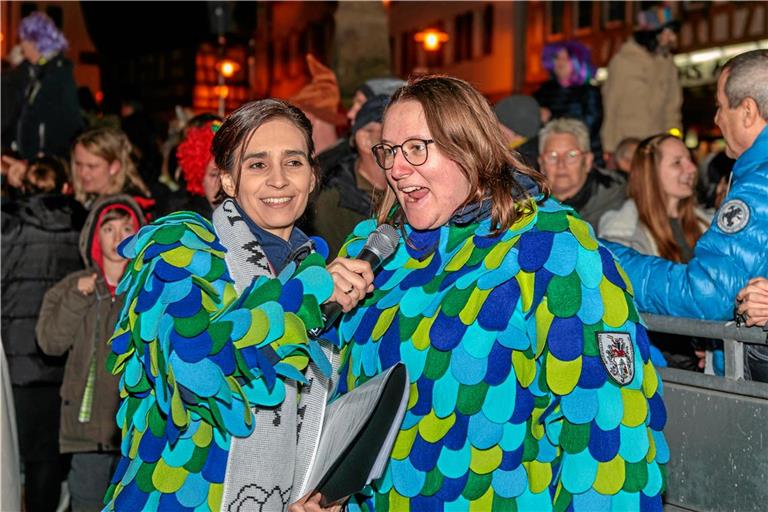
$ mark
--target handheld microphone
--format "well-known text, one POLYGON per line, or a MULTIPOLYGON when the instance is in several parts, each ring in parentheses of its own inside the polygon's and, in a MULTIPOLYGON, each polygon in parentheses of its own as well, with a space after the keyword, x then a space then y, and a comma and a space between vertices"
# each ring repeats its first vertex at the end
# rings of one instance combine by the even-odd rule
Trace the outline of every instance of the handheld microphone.
MULTIPOLYGON (((365 261, 369 263, 374 274, 384 261, 390 257, 395 251, 399 243, 400 235, 394 227, 388 224, 380 224, 369 236, 362 250, 355 259, 365 261)), ((330 328, 336 321, 343 311, 342 306, 335 302, 326 302, 320 306, 323 321, 323 325, 307 331, 311 338, 316 338, 323 332, 330 328)))

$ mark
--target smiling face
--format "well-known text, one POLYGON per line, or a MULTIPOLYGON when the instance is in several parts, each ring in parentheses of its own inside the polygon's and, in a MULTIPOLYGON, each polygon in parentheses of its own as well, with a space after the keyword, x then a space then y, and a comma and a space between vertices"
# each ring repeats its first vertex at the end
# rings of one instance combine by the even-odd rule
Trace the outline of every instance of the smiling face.
POLYGON ((689 151, 678 138, 669 138, 659 145, 661 156, 657 171, 662 190, 668 198, 674 200, 675 206, 679 200, 693 196, 696 173, 696 168, 691 159, 689 151))
POLYGON ((81 144, 77 144, 74 149, 73 157, 75 175, 78 180, 83 191, 88 194, 93 194, 102 195, 110 193, 113 179, 120 172, 120 161, 109 162, 105 159, 89 151, 81 144))
POLYGON ((248 216, 261 228, 288 241, 295 222, 303 213, 306 207, 309 195, 315 186, 315 177, 309 162, 308 148, 302 131, 291 122, 283 118, 277 118, 264 123, 251 134, 239 168, 232 173, 222 173, 221 181, 224 192, 235 199, 248 216))
MULTIPOLYGON (((393 167, 386 172, 387 181, 394 192, 411 226, 418 230, 433 229, 446 224, 455 211, 465 202, 470 192, 470 182, 456 163, 445 156, 440 150, 437 143, 427 145, 428 157, 425 163, 419 166, 412 165, 402 156, 402 149, 398 148, 393 167)), ((387 112, 383 125, 382 141, 392 145, 402 144, 406 140, 415 138, 429 140, 433 137, 428 127, 423 108, 418 101, 406 100, 392 105, 387 112)))

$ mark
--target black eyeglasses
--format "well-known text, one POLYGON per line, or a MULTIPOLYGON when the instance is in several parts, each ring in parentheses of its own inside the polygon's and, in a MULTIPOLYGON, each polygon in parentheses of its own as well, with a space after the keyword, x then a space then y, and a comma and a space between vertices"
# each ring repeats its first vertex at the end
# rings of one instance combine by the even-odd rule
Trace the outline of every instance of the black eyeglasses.
POLYGON ((407 162, 414 166, 419 166, 424 164, 428 158, 428 145, 435 141, 432 140, 414 138, 409 139, 398 145, 393 145, 382 143, 374 145, 371 149, 379 166, 384 170, 389 170, 394 166, 394 162, 398 149, 402 149, 403 156, 407 162))

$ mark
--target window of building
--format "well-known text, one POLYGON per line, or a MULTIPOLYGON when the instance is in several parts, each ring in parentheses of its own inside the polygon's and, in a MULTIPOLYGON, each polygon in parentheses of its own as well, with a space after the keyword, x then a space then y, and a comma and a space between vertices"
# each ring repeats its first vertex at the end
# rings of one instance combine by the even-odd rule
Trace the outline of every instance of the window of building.
POLYGON ((459 62, 465 60, 471 60, 473 57, 473 50, 472 46, 473 40, 473 31, 474 17, 472 11, 456 16, 454 24, 455 39, 454 44, 454 61, 459 62))
POLYGON ((577 8, 576 25, 576 29, 584 29, 592 27, 593 5, 593 1, 579 1, 575 3, 577 8))
POLYGON ((612 22, 622 22, 625 20, 626 10, 626 3, 622 1, 607 1, 602 4, 604 12, 604 19, 606 24, 610 24, 612 22))
POLYGON ((565 2, 548 2, 549 22, 549 34, 562 34, 564 31, 564 14, 565 2))
POLYGON ((483 14, 483 30, 482 34, 483 40, 483 55, 490 55, 493 50, 493 35, 494 13, 494 7, 492 4, 488 4, 484 9, 483 14))

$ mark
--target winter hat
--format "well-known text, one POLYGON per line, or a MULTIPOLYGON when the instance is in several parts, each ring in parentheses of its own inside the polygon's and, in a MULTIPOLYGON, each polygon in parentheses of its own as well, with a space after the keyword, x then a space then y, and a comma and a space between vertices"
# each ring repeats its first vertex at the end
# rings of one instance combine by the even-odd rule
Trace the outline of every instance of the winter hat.
POLYGON ((375 78, 368 80, 361 86, 357 89, 369 100, 375 96, 383 95, 391 97, 394 92, 405 84, 404 80, 393 78, 375 78))
POLYGON ((295 95, 287 100, 306 113, 310 113, 319 119, 337 126, 347 125, 347 118, 338 111, 340 100, 340 92, 335 75, 332 70, 322 64, 310 54, 307 54, 307 61, 312 79, 310 83, 306 85, 295 95))
POLYGON ((527 138, 532 138, 537 134, 541 126, 541 121, 539 108, 539 104, 533 97, 525 95, 512 95, 501 100, 495 105, 494 110, 500 122, 509 129, 521 136, 527 138))
POLYGON ((638 12, 637 17, 637 25, 635 30, 642 31, 660 31, 665 28, 669 28, 676 31, 679 27, 679 22, 673 19, 671 10, 672 9, 668 6, 662 4, 655 7, 638 12))
POLYGON ((364 103, 357 115, 351 130, 351 134, 353 138, 357 131, 370 123, 375 122, 381 123, 383 119, 383 113, 390 100, 390 96, 383 94, 374 96, 364 103))

